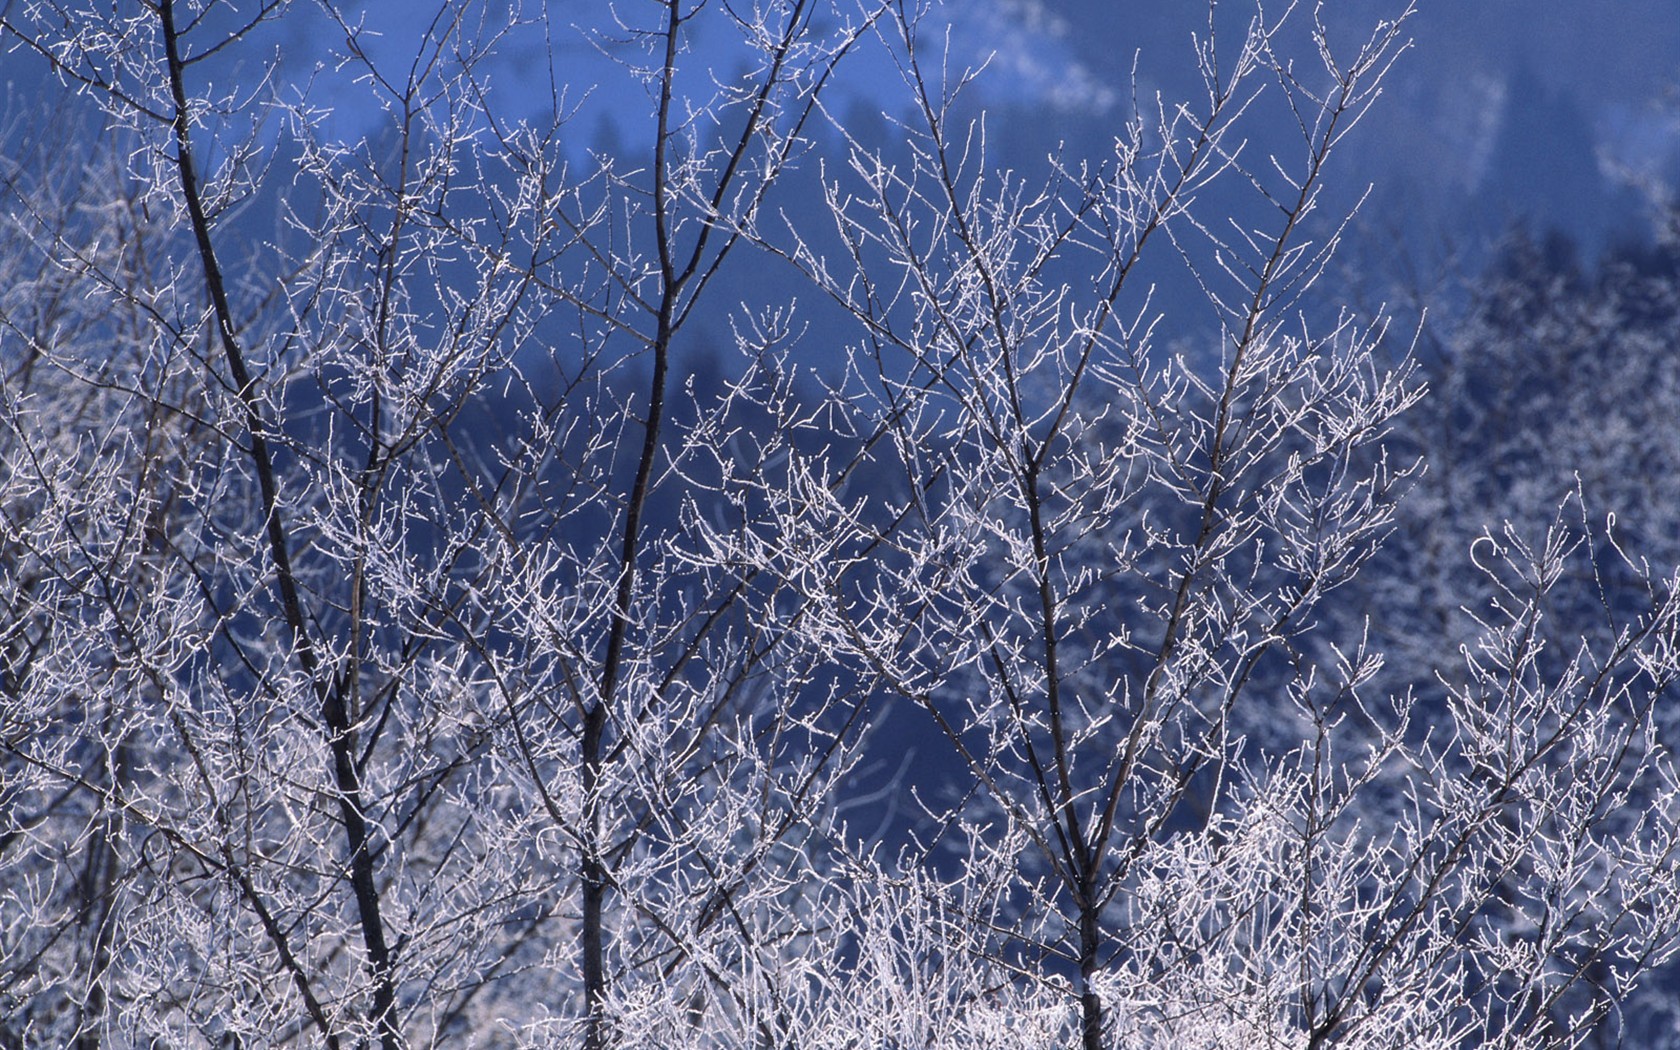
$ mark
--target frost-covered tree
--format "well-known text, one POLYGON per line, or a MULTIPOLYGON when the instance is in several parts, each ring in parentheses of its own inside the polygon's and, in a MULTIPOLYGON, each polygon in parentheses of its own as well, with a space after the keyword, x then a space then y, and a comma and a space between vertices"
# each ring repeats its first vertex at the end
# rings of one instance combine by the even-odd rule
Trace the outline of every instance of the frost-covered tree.
POLYGON ((62 0, 0 7, 0 43, 61 86, 52 150, 22 137, 6 170, 8 281, 0 321, 0 1045, 777 1047, 1568 1046, 1672 951, 1677 918, 1675 779, 1659 711, 1679 666, 1673 581, 1615 544, 1617 600, 1561 624, 1549 596, 1572 571, 1603 579, 1606 541, 1566 513, 1486 538, 1476 617, 1416 629, 1457 658, 1438 703, 1378 689, 1381 655, 1337 604, 1384 548, 1418 466, 1394 429, 1424 394, 1411 364, 1383 364, 1379 325, 1314 325, 1339 227, 1320 204, 1336 146, 1368 110, 1404 41, 1405 9, 1352 38, 1291 4, 1236 19, 1213 7, 1191 51, 1206 92, 1188 100, 1138 98, 1102 161, 1000 169, 931 10, 855 0, 647 0, 591 10, 581 31, 541 5, 448 1, 393 25, 353 5, 154 0, 126 7, 62 0), (877 829, 871 769, 911 710, 939 743, 905 826, 877 829), (854 68, 903 89, 890 135, 853 132, 841 93, 854 68))
POLYGON ((851 264, 802 239, 791 257, 869 330, 849 369, 859 422, 885 420, 891 440, 877 458, 899 476, 899 496, 822 558, 788 562, 831 600, 808 629, 925 711, 969 770, 972 790, 935 819, 929 838, 958 843, 965 863, 945 887, 945 906, 970 917, 974 951, 1014 978, 1067 989, 1082 1046, 1565 1044, 1609 1011, 1671 938, 1674 912, 1646 894, 1673 881, 1672 777, 1658 739, 1658 703, 1672 683, 1673 587, 1631 558, 1616 566, 1636 597, 1605 622, 1562 627, 1572 644, 1549 649, 1551 594, 1566 572, 1592 572, 1577 510, 1531 536, 1516 527, 1479 545, 1483 604, 1450 632, 1414 625, 1457 668, 1439 705, 1368 688, 1382 661, 1353 616, 1325 636, 1326 610, 1395 526, 1394 503, 1415 465, 1384 440, 1419 390, 1407 366, 1381 367, 1373 332, 1347 323, 1314 333, 1292 311, 1335 243, 1311 223, 1330 152, 1365 109, 1399 36, 1392 22, 1344 52, 1314 23, 1320 67, 1284 60, 1278 30, 1261 17, 1229 52, 1211 35, 1200 54, 1206 97, 1138 118, 1103 165, 1057 169, 1038 181, 990 168, 976 129, 951 121, 962 88, 920 65, 914 34, 901 46, 919 117, 906 123, 909 160, 893 166, 860 148, 851 162, 862 192, 837 183, 828 200, 851 264), (1185 260, 1220 327, 1213 353, 1169 355, 1152 345, 1155 253, 1185 260), (1230 128, 1271 101, 1298 116, 1298 140, 1247 150, 1230 128), (1218 224, 1195 212, 1225 182, 1248 188, 1260 205, 1218 224), (860 556, 885 542, 892 557, 860 556))
MULTIPOLYGON (((1612 645, 1624 621, 1649 602, 1648 565, 1680 561, 1670 488, 1664 481, 1680 468, 1680 450, 1669 422, 1680 410, 1680 386, 1671 349, 1680 330, 1680 284, 1673 247, 1659 235, 1673 213, 1658 207, 1654 242, 1619 246, 1588 266, 1559 234, 1538 239, 1522 228, 1512 230, 1485 270, 1464 283, 1468 291, 1434 307, 1420 333, 1418 356, 1431 396, 1397 422, 1395 441, 1430 465, 1395 513, 1396 535, 1326 621, 1332 633, 1369 618, 1369 644, 1385 653, 1385 664, 1374 684, 1387 693, 1410 692, 1433 711, 1465 675, 1461 656, 1437 640, 1475 629, 1490 600, 1478 565, 1513 536, 1531 542, 1562 522, 1580 545, 1574 563, 1548 590, 1532 630, 1553 658, 1570 656, 1588 638, 1597 647, 1612 645)), ((1666 975, 1633 997, 1621 991, 1593 1045, 1669 1045, 1675 1037, 1666 975)), ((1672 699, 1663 698, 1653 724, 1663 744, 1673 746, 1677 727, 1672 699)), ((1579 989, 1560 1003, 1566 1014, 1586 992, 1579 989)))
POLYGON ((648 99, 637 156, 589 158, 573 147, 561 26, 499 5, 447 4, 392 42, 335 7, 166 3, 33 5, 4 12, 8 61, 45 63, 101 140, 12 179, 14 257, 43 276, 12 283, 6 304, 5 1024, 13 1041, 404 1046, 446 1041, 681 1042, 661 1028, 771 1030, 766 976, 808 949, 821 880, 805 876, 853 732, 822 658, 766 632, 758 606, 784 600, 785 585, 761 573, 695 567, 675 540, 674 508, 729 509, 703 457, 729 448, 740 470, 779 453, 785 427, 730 442, 734 400, 788 396, 770 346, 752 346, 723 394, 676 412, 672 351, 786 163, 803 150, 819 90, 880 11, 802 2, 748 12, 679 3, 646 6, 591 34, 624 63, 618 90, 648 99), (489 106, 489 58, 536 40, 550 72, 527 120, 489 106), (740 66, 728 75, 685 62, 692 33, 740 66), (328 41, 319 66, 269 57, 309 37, 328 41))

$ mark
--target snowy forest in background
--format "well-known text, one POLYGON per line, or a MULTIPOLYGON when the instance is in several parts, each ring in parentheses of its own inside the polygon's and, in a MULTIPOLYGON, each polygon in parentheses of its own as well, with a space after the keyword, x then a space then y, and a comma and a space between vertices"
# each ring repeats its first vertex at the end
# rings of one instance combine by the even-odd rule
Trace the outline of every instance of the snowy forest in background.
POLYGON ((927 5, 887 0, 624 0, 620 3, 0 0, 0 764, 0 1047, 1145 1048, 1680 1047, 1680 589, 1680 101, 1680 21, 1633 0, 1536 17, 1530 4, 1030 2, 927 5))

